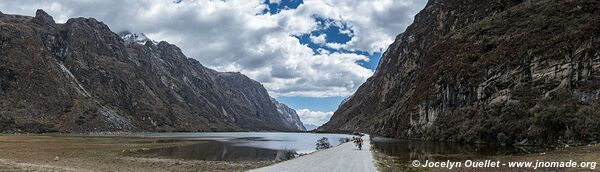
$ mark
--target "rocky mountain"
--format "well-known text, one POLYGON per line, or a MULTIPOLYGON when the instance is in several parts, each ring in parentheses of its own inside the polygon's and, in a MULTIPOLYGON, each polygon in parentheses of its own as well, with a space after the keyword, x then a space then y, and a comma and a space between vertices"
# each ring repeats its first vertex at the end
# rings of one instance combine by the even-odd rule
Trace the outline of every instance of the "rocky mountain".
POLYGON ((600 140, 600 2, 581 0, 558 1, 546 0, 468 0, 462 1, 430 0, 422 11, 415 16, 414 22, 403 33, 399 34, 383 55, 374 75, 363 84, 351 98, 341 105, 329 122, 318 130, 356 130, 391 137, 432 140, 472 142, 491 142, 509 144, 541 144, 591 142, 600 140))
POLYGON ((280 113, 277 108, 279 104, 272 102, 265 88, 259 83, 239 73, 222 73, 204 67, 196 60, 186 57, 177 46, 164 42, 156 43, 145 38, 145 42, 140 45, 140 35, 124 34, 126 41, 110 30, 108 26, 92 18, 73 18, 62 24, 56 24, 52 18, 42 10, 38 10, 35 17, 0 14, 0 131, 48 132, 52 131, 71 132, 122 131, 292 131, 303 130, 297 125, 303 125, 298 121, 290 120, 290 115, 295 119, 299 118, 292 113, 280 113))
POLYGON ((293 109, 284 104, 279 102, 272 98, 271 97, 271 101, 276 105, 277 111, 281 114, 283 114, 284 118, 287 122, 289 124, 291 124, 290 127, 294 128, 301 131, 306 131, 305 125, 302 123, 296 111, 293 109))

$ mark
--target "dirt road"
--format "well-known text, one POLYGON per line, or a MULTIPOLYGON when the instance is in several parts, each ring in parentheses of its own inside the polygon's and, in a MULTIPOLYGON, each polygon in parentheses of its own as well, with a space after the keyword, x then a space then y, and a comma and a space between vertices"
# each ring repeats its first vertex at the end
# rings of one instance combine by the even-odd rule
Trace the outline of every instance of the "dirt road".
POLYGON ((317 152, 290 160, 262 168, 251 170, 251 172, 277 172, 281 171, 300 172, 306 171, 309 172, 355 172, 364 172, 377 171, 374 162, 371 150, 370 140, 368 135, 363 136, 364 142, 362 150, 360 150, 352 143, 345 143, 336 147, 317 152))

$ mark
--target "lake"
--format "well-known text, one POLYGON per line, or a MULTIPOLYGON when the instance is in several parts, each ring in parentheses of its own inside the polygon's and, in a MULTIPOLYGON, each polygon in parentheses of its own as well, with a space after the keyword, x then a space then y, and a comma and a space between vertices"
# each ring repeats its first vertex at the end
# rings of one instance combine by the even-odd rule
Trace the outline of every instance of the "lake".
POLYGON ((176 132, 172 133, 150 133, 136 134, 135 137, 142 137, 159 138, 163 141, 184 140, 188 140, 203 141, 198 143, 171 147, 152 149, 143 152, 147 155, 170 158, 196 160, 219 161, 266 161, 282 159, 286 152, 305 153, 310 153, 316 151, 316 143, 318 139, 326 137, 333 146, 339 145, 339 138, 351 138, 353 135, 339 134, 298 133, 268 132, 191 132, 187 133, 176 132))
POLYGON ((418 160, 423 162, 426 160, 434 161, 447 160, 458 160, 477 159, 496 156, 509 155, 520 155, 544 151, 547 149, 539 147, 523 146, 519 147, 515 146, 505 146, 490 144, 468 144, 445 142, 422 141, 414 140, 390 139, 391 138, 374 137, 372 140, 374 149, 391 157, 400 162, 408 162, 414 160, 418 160))
MULTIPOLYGON (((133 133, 128 136, 150 138, 155 142, 178 142, 183 140, 192 141, 198 141, 191 144, 184 144, 176 146, 149 149, 138 154, 142 156, 194 160, 219 161, 268 161, 285 159, 288 152, 301 153, 310 153, 316 151, 316 141, 325 136, 334 147, 340 144, 340 138, 350 138, 354 135, 340 134, 300 133, 270 132, 174 132, 170 133, 133 133)), ((379 137, 372 137, 372 144, 374 149, 391 157, 400 162, 407 162, 413 160, 460 160, 489 157, 503 155, 516 155, 532 153, 543 151, 538 147, 516 147, 512 146, 464 144, 457 143, 394 139, 379 137)))

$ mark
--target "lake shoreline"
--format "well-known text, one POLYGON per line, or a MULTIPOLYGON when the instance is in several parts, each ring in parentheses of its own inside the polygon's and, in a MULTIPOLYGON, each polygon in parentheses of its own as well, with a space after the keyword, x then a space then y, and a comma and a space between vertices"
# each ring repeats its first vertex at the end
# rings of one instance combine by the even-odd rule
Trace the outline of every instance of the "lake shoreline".
POLYGON ((314 144, 317 138, 328 137, 333 145, 337 145, 338 139, 347 135, 331 134, 272 132, 207 132, 197 133, 191 132, 179 133, 139 133, 120 132, 116 133, 77 134, 61 133, 27 134, 0 134, 0 171, 244 171, 274 164, 286 160, 287 150, 304 155, 306 150, 315 149, 314 144))
POLYGON ((275 161, 211 161, 191 160, 160 158, 149 158, 137 156, 134 154, 152 149, 202 143, 204 141, 197 141, 183 140, 172 142, 160 143, 154 142, 156 138, 121 138, 99 137, 59 137, 44 135, 0 135, 0 171, 119 171, 243 171, 269 165, 275 163, 275 161))
MULTIPOLYGON (((596 144, 592 145, 586 145, 570 147, 557 148, 553 150, 542 152, 519 155, 507 155, 495 156, 472 158, 473 161, 480 161, 487 160, 505 162, 534 162, 538 161, 557 162, 567 162, 571 161, 580 162, 600 162, 600 144, 596 144)), ((448 168, 441 168, 415 167, 411 164, 413 160, 401 160, 396 157, 388 155, 373 148, 373 154, 376 161, 376 165, 379 171, 387 172, 388 171, 448 171, 448 168)), ((530 168, 516 168, 500 167, 498 168, 483 168, 487 171, 568 171, 574 171, 591 170, 584 168, 543 168, 535 170, 530 168)), ((454 171, 481 171, 481 168, 455 168, 454 171)), ((455 161, 463 161, 468 159, 463 159, 461 160, 452 160, 455 161)), ((447 161, 443 159, 438 159, 438 161, 447 161)))

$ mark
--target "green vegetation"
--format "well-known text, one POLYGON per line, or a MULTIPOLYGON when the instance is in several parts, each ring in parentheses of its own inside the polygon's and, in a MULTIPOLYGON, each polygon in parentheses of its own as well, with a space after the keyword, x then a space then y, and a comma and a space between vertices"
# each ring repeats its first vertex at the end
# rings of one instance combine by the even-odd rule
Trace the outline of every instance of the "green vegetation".
POLYGON ((322 138, 318 140, 317 139, 316 146, 316 150, 321 150, 331 148, 332 146, 329 141, 327 137, 324 137, 322 138))

